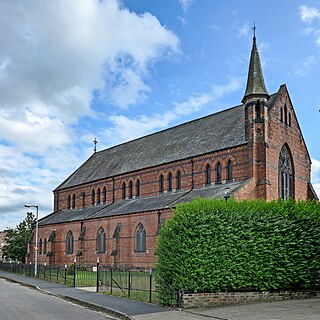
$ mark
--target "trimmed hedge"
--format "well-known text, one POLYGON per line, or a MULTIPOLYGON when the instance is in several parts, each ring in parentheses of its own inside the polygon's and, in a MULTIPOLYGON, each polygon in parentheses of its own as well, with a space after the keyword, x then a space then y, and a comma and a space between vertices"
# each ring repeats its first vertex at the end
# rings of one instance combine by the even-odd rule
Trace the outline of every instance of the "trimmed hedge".
POLYGON ((214 200, 197 198, 193 202, 179 205, 174 212, 173 218, 167 221, 161 231, 156 250, 157 257, 156 278, 159 285, 162 304, 174 305, 176 301, 176 293, 178 289, 195 292, 212 292, 246 290, 256 290, 260 291, 278 289, 310 288, 320 285, 320 205, 315 202, 276 201, 270 202, 259 200, 237 202, 231 199, 227 203, 223 200, 214 200))

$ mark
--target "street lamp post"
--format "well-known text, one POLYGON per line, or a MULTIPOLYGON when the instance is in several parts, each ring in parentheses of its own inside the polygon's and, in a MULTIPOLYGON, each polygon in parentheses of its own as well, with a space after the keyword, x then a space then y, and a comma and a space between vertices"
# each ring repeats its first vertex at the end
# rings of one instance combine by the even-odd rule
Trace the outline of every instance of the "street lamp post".
POLYGON ((36 208, 36 231, 35 248, 35 264, 34 274, 35 278, 37 275, 37 271, 38 255, 38 205, 25 204, 25 207, 28 208, 36 208))

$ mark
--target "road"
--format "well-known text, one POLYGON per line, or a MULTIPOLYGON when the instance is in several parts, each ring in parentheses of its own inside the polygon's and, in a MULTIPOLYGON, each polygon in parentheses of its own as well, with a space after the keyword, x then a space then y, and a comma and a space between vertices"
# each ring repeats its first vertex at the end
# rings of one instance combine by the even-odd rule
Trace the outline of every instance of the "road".
POLYGON ((99 320, 113 319, 105 315, 68 302, 53 296, 48 295, 36 290, 14 283, 9 282, 3 279, 0 279, 0 320, 14 320, 18 319, 25 320, 69 320, 73 319, 82 320, 92 319, 99 320))

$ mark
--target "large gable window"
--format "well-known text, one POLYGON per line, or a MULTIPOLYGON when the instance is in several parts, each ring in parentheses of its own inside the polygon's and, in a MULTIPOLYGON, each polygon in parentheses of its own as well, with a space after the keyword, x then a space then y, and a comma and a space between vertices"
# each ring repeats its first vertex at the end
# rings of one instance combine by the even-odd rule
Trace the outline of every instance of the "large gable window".
POLYGON ((74 250, 74 240, 73 235, 71 231, 70 230, 67 234, 66 241, 66 253, 69 254, 73 254, 74 250))
POLYGON ((140 252, 146 252, 146 232, 142 224, 140 223, 137 228, 136 232, 135 241, 135 251, 140 252))
POLYGON ((285 200, 286 200, 290 198, 294 198, 294 171, 291 153, 287 145, 284 145, 280 151, 278 168, 279 172, 279 179, 278 183, 279 187, 279 197, 285 200))
POLYGON ((98 232, 97 241, 97 253, 105 253, 106 251, 106 236, 103 228, 100 228, 98 232))

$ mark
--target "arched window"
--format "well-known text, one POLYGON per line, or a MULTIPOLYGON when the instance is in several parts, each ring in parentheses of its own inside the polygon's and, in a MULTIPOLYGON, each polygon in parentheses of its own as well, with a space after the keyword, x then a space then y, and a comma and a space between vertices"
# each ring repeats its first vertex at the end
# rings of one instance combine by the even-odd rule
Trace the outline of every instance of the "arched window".
POLYGON ((104 187, 103 190, 102 194, 103 202, 104 203, 108 202, 107 201, 107 194, 106 187, 104 187))
POLYGON ((83 191, 82 196, 82 206, 84 209, 85 205, 85 194, 83 191))
POLYGON ((172 191, 172 175, 170 171, 167 178, 167 180, 168 186, 167 184, 168 188, 168 191, 172 191))
POLYGON ((256 119, 260 119, 261 117, 261 109, 260 100, 259 101, 258 99, 255 107, 256 115, 256 119))
POLYGON ((70 230, 67 234, 66 241, 66 253, 69 254, 73 254, 74 248, 74 240, 73 235, 71 231, 70 230))
POLYGON ((222 175, 222 167, 220 162, 218 162, 216 168, 216 183, 221 183, 222 175))
POLYGON ((73 194, 72 197, 72 208, 74 209, 76 205, 75 206, 76 198, 75 194, 73 194))
POLYGON ((99 204, 100 204, 101 200, 101 192, 99 187, 97 190, 97 199, 96 203, 99 204))
POLYGON ((288 116, 288 124, 291 128, 291 114, 289 111, 288 116))
POLYGON ((133 183, 131 180, 129 183, 129 193, 128 197, 131 198, 133 197, 133 183))
POLYGON ((206 165, 205 176, 205 183, 206 185, 210 185, 211 183, 211 168, 210 164, 208 164, 206 165))
POLYGON ((164 190, 164 176, 161 174, 159 178, 159 192, 163 192, 164 190))
POLYGON ((135 243, 135 251, 140 252, 146 252, 146 232, 142 224, 140 223, 137 228, 136 232, 135 243))
POLYGON ((278 181, 279 189, 279 197, 286 200, 290 198, 294 198, 294 169, 291 154, 289 149, 287 145, 284 145, 281 150, 280 152, 279 159, 279 177, 278 181))
POLYGON ((71 207, 71 197, 72 196, 68 195, 67 200, 67 208, 70 209, 71 207))
POLYGON ((93 188, 91 195, 91 205, 94 205, 95 203, 95 191, 93 188))
POLYGON ((181 188, 181 172, 179 171, 177 171, 176 178, 176 190, 180 190, 181 188))
POLYGON ((140 196, 140 181, 139 178, 136 182, 136 197, 140 196))
POLYGON ((230 160, 228 161, 227 170, 227 181, 232 181, 233 177, 233 168, 232 161, 230 160))
POLYGON ((42 252, 42 239, 40 239, 39 244, 39 253, 41 256, 42 252))
POLYGON ((124 181, 122 184, 122 199, 126 199, 126 185, 124 181))
POLYGON ((282 123, 283 121, 283 109, 281 106, 280 113, 280 117, 282 123))
POLYGON ((106 236, 103 228, 100 228, 98 232, 97 241, 97 253, 105 253, 106 251, 106 236))
POLYGON ((284 105, 284 121, 287 125, 288 122, 287 121, 287 107, 288 106, 284 105))
POLYGON ((46 254, 47 252, 47 240, 45 237, 44 241, 43 250, 43 254, 46 254))

